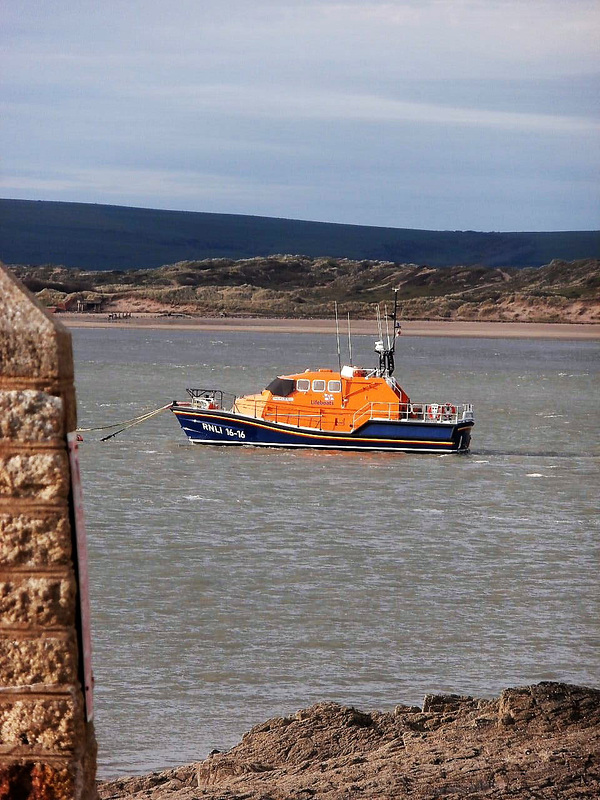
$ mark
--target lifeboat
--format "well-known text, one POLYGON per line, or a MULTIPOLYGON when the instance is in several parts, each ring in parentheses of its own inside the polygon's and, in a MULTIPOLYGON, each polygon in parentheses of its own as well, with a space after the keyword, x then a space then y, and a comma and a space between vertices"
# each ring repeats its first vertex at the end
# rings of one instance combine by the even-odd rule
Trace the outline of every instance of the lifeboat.
POLYGON ((304 372, 277 376, 261 392, 237 397, 215 388, 187 389, 189 400, 172 403, 171 408, 189 441, 194 444, 267 446, 272 447, 435 453, 458 453, 468 451, 474 419, 472 405, 447 402, 414 402, 399 384, 393 374, 396 336, 399 332, 394 304, 392 335, 385 342, 380 328, 380 339, 376 342, 375 351, 379 358, 377 367, 367 369, 345 364, 336 371, 329 369, 308 369, 304 372))

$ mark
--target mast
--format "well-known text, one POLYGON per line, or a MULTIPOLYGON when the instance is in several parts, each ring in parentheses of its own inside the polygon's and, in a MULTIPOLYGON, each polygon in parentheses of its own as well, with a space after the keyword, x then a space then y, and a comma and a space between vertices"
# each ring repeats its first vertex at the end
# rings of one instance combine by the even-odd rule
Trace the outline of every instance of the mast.
POLYGON ((338 307, 337 300, 334 303, 335 312, 336 332, 337 353, 338 359, 338 365, 341 378, 341 360, 340 337, 339 328, 338 307))
MULTIPOLYGON (((380 340, 376 342, 375 351, 379 357, 378 375, 382 377, 392 377, 395 367, 394 359, 395 345, 395 341, 397 333, 397 297, 398 289, 394 289, 394 305, 392 321, 392 337, 390 338, 389 331, 389 327, 387 333, 387 347, 385 346, 381 330, 381 323, 379 310, 378 306, 377 313, 380 336, 380 340)), ((389 319, 386 312, 386 323, 389 319)))
POLYGON ((351 365, 353 364, 352 353, 351 326, 350 325, 350 312, 347 312, 348 339, 349 359, 349 364, 351 365))

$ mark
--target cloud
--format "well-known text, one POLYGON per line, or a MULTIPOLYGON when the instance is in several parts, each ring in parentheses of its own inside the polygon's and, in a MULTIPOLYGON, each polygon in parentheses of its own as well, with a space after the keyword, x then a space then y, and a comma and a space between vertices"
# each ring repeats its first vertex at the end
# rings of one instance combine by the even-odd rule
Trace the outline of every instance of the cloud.
MULTIPOLYGON (((398 0, 392 3, 375 0, 173 0, 21 0, 4 8, 2 65, 4 106, 0 145, 4 158, 5 192, 20 196, 135 203, 148 206, 257 213, 341 221, 392 224, 399 212, 420 215, 403 222, 418 227, 476 228, 475 218, 500 214, 518 227, 525 207, 531 216, 526 226, 543 228, 562 215, 562 227, 590 227, 597 223, 598 190, 580 177, 594 175, 598 164, 598 93, 600 8, 595 0, 398 0), (456 187, 468 185, 477 194, 494 191, 499 203, 455 202, 456 187), (547 197, 539 200, 542 181, 547 197)), ((483 227, 501 227, 491 219, 483 227)))
POLYGON ((18 197, 21 192, 27 195, 32 191, 40 195, 49 192, 63 196, 75 196, 88 198, 103 194, 107 203, 144 204, 139 198, 156 197, 157 207, 169 207, 169 198, 178 197, 178 208, 184 208, 197 203, 209 203, 213 207, 225 207, 229 203, 247 202, 251 200, 261 203, 281 190, 289 191, 289 185, 255 180, 251 178, 234 176, 224 177, 223 173, 189 169, 145 169, 141 167, 133 169, 103 167, 99 168, 73 168, 63 170, 60 175, 44 178, 17 173, 0 177, 0 191, 7 192, 5 196, 18 197))
POLYGON ((594 0, 433 0, 388 2, 270 1, 174 0, 166 5, 162 0, 135 0, 99 3, 88 0, 23 0, 4 9, 5 66, 11 72, 14 63, 25 77, 51 78, 46 69, 51 65, 63 76, 78 83, 90 70, 97 79, 112 74, 113 69, 123 70, 121 79, 141 83, 180 78, 193 72, 197 77, 220 72, 226 81, 230 76, 268 80, 270 76, 300 79, 304 75, 322 78, 364 75, 446 80, 479 76, 489 78, 528 77, 585 73, 598 69, 599 4, 594 0))
MULTIPOLYGON (((515 111, 497 111, 480 108, 457 107, 404 101, 382 96, 356 93, 283 88, 278 86, 258 87, 231 85, 180 86, 165 93, 172 102, 175 98, 189 109, 220 114, 228 113, 237 116, 312 120, 380 121, 406 123, 428 123, 434 125, 461 125, 562 133, 571 132, 600 132, 600 122, 583 117, 563 116, 556 114, 537 114, 515 111)), ((164 93, 160 90, 149 90, 145 95, 155 101, 164 93)))

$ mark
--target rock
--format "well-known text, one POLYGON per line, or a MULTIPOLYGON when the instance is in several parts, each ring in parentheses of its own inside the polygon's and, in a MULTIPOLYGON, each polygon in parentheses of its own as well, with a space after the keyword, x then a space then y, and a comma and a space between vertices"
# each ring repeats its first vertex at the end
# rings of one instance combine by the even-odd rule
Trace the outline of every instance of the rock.
POLYGON ((422 712, 442 712, 446 713, 460 710, 462 708, 472 708, 477 705, 478 701, 474 701, 471 697, 460 696, 452 694, 453 695, 426 695, 424 699, 422 712))
POLYGON ((495 700, 478 700, 454 695, 426 696, 422 711, 410 706, 397 706, 393 713, 365 712, 331 703, 321 703, 287 718, 270 720, 250 730, 239 744, 227 753, 213 753, 203 762, 139 778, 125 778, 99 784, 100 797, 104 800, 186 800, 199 797, 208 800, 282 800, 290 798, 322 798, 329 800, 368 798, 425 800, 432 797, 461 798, 545 798, 575 800, 600 797, 600 691, 561 683, 543 683, 533 686, 506 690, 495 700))

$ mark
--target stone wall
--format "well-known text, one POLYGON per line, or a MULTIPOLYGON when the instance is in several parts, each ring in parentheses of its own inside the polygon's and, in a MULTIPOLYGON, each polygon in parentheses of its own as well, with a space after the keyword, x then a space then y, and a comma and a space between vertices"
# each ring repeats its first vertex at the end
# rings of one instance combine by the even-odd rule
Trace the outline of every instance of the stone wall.
POLYGON ((70 334, 55 320, 0 265, 0 799, 91 800, 95 797, 95 744, 90 701, 87 706, 83 690, 82 629, 81 600, 77 548, 73 521, 75 517, 66 434, 77 427, 70 334))

